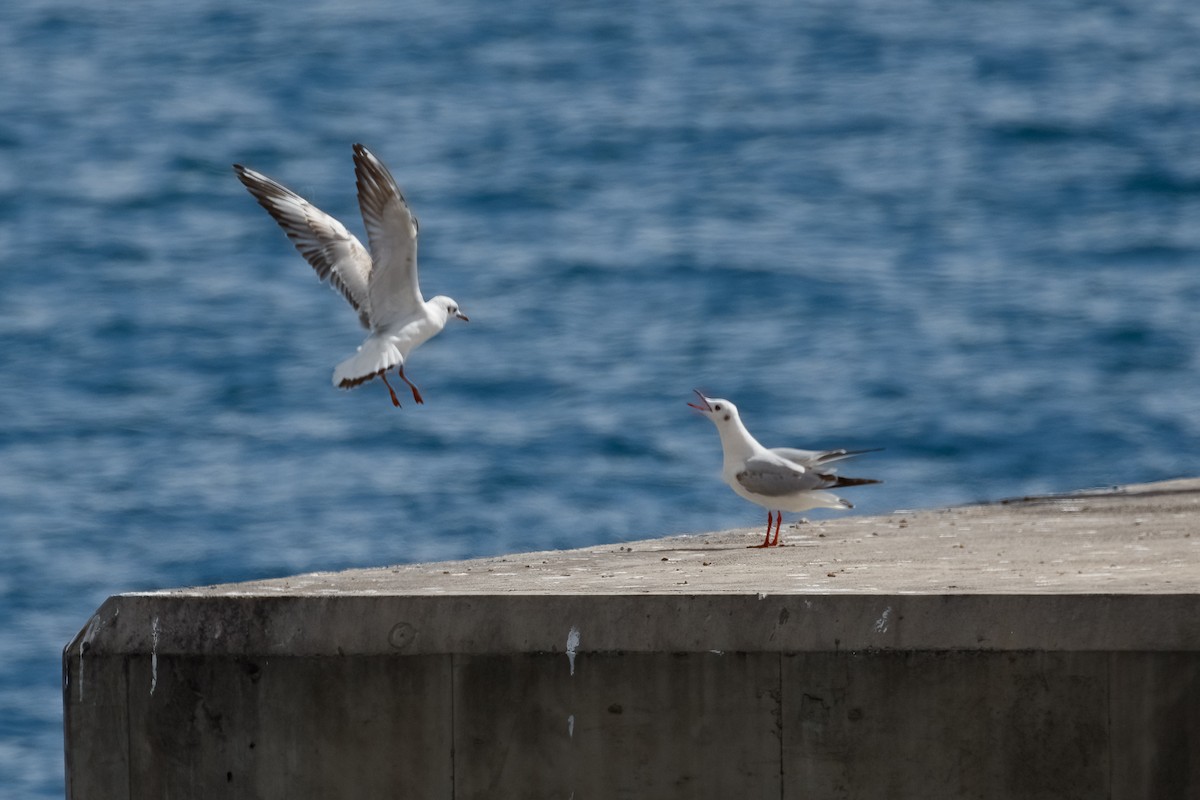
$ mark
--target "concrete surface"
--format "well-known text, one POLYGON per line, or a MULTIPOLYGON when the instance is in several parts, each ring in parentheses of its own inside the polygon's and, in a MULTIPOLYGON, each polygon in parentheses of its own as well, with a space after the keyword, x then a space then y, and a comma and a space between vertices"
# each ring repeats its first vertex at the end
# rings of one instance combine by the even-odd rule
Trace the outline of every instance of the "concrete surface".
POLYGON ((110 597, 64 651, 68 797, 805 797, 1145 798, 1200 795, 1200 478, 1061 496, 786 526, 781 549, 746 549, 761 540, 760 528, 459 562, 410 565, 110 597))
POLYGON ((522 554, 475 560, 349 571, 171 592, 175 595, 217 596, 239 592, 273 595, 371 591, 417 595, 464 594, 626 594, 796 593, 929 594, 1171 593, 1195 591, 1200 585, 1200 479, 1180 480, 947 509, 904 512, 874 517, 841 517, 784 527, 780 549, 746 549, 762 540, 763 526, 716 533, 659 538, 573 550, 522 554))

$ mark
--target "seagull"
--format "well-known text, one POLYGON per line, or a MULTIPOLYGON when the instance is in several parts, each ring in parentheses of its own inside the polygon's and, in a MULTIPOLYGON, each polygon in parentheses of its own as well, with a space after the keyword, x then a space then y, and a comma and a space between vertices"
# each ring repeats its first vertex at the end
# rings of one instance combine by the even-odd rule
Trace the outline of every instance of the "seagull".
POLYGON ((353 144, 353 151, 358 199, 370 247, 369 251, 343 224, 271 178, 239 164, 232 165, 236 175, 263 208, 274 218, 320 279, 339 291, 355 310, 363 327, 371 331, 356 353, 334 367, 333 386, 348 389, 381 376, 395 408, 401 405, 386 375, 394 367, 411 390, 416 404, 425 402, 416 386, 406 377, 404 369, 410 353, 442 330, 450 318, 469 321, 452 298, 440 295, 424 301, 419 287, 417 265, 418 223, 388 168, 362 144, 353 144))
POLYGON ((698 390, 694 390, 700 402, 687 404, 710 419, 717 428, 723 449, 722 477, 738 495, 769 510, 766 537, 757 548, 778 546, 782 511, 800 512, 815 508, 849 509, 852 504, 826 490, 833 488, 880 483, 879 479, 841 478, 829 464, 859 454, 878 450, 838 450, 819 451, 790 448, 764 448, 746 429, 734 404, 724 399, 706 397, 698 390), (773 541, 771 534, 773 512, 775 516, 775 532, 773 541))

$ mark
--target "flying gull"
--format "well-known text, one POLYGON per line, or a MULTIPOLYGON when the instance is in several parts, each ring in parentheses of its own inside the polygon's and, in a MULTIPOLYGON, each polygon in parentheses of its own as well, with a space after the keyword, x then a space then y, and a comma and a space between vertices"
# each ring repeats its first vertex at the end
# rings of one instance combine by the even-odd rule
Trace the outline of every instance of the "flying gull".
POLYGON ((353 144, 358 199, 370 247, 369 251, 344 225, 283 185, 260 173, 236 163, 233 167, 238 177, 263 208, 274 218, 321 279, 340 292, 355 310, 363 327, 371 331, 356 353, 334 367, 333 386, 348 389, 381 376, 396 407, 401 405, 386 375, 393 367, 410 389, 417 404, 424 402, 420 392, 404 372, 409 353, 441 331, 451 317, 468 321, 454 300, 441 294, 425 301, 419 288, 417 265, 418 222, 411 212, 400 189, 385 165, 361 144, 353 144))

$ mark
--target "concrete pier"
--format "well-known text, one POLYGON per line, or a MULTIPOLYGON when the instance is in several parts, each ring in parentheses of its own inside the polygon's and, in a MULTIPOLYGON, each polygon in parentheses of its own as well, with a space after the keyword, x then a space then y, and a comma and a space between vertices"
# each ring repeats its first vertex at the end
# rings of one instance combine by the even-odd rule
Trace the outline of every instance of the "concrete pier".
POLYGON ((1200 478, 984 505, 784 526, 782 548, 754 551, 761 528, 475 560, 314 574, 276 580, 114 596, 106 601, 63 652, 68 797, 73 798, 814 798, 1200 798, 1200 478))

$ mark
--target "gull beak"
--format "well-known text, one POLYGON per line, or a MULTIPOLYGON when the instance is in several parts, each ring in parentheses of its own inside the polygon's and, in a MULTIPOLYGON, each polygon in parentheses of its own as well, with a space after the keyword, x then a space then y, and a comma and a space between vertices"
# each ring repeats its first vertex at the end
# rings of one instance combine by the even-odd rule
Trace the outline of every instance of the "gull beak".
POLYGON ((703 405, 699 405, 689 402, 687 405, 701 412, 710 413, 712 410, 707 398, 698 390, 693 390, 703 405))
POLYGON ((455 317, 465 322, 469 322, 469 318, 464 314, 460 311, 455 312, 455 317))

